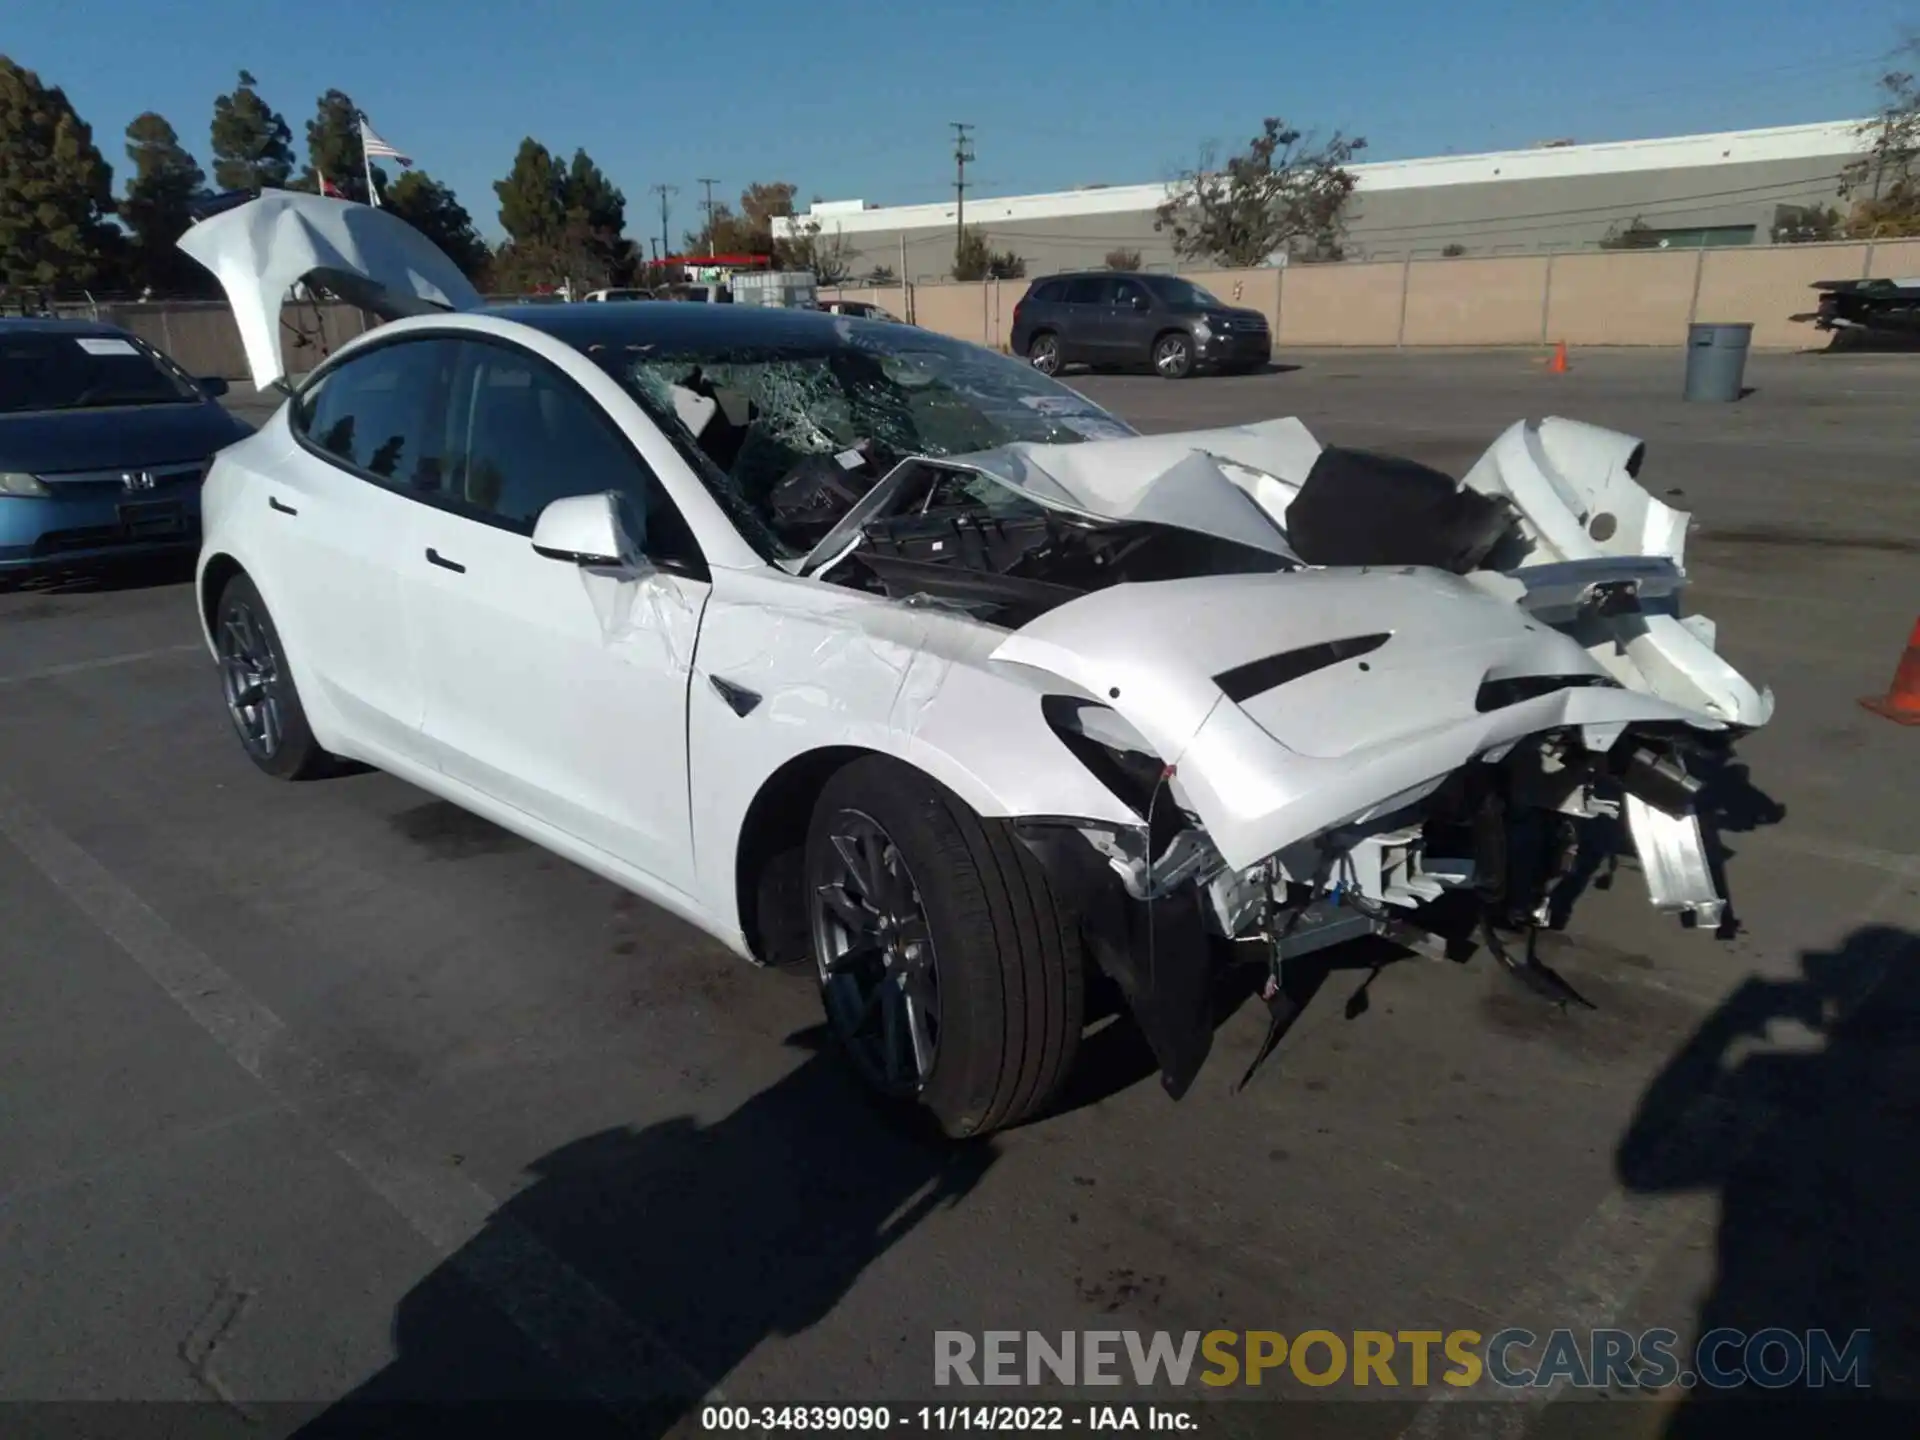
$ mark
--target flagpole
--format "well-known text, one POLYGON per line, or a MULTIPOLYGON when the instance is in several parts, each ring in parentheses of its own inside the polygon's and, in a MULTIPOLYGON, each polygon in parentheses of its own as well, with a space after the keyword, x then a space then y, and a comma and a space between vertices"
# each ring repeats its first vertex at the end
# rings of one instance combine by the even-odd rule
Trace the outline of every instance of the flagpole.
POLYGON ((370 204, 376 208, 380 208, 380 201, 374 179, 373 167, 366 146, 366 128, 364 116, 360 116, 357 120, 363 151, 363 161, 370 204))

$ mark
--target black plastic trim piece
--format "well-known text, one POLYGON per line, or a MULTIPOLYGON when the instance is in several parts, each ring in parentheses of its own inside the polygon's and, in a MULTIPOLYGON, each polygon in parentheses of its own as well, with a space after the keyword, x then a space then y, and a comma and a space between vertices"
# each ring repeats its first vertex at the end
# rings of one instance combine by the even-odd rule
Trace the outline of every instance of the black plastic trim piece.
POLYGON ((1385 644, 1392 636, 1387 632, 1323 642, 1274 655, 1239 666, 1215 676, 1215 682, 1231 700, 1240 703, 1331 665, 1370 653, 1385 644))
POLYGON ((1536 675, 1484 680, 1476 693, 1475 706, 1477 712, 1484 714, 1567 689, 1594 688, 1619 688, 1618 683, 1609 677, 1596 675, 1536 675))

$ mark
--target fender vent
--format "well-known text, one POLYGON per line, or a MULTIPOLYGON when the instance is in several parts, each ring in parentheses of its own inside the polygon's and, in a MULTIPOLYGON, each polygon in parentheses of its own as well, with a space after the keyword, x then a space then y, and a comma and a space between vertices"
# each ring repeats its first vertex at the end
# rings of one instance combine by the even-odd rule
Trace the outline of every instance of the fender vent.
POLYGON ((1586 675, 1543 675, 1484 680, 1476 694, 1475 707, 1479 713, 1487 713, 1567 689, 1588 688, 1621 688, 1618 682, 1606 676, 1586 675))
POLYGON ((1391 636, 1389 632, 1329 641, 1277 654, 1236 667, 1215 676, 1215 682, 1230 699, 1239 703, 1341 661, 1367 654, 1383 645, 1391 636))

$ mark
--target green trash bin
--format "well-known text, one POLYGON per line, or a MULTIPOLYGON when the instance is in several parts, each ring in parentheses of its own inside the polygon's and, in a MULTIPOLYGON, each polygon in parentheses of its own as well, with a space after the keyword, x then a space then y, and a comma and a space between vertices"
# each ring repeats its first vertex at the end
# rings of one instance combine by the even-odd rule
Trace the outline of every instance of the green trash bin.
POLYGON ((1692 323, 1689 328, 1684 390, 1684 398, 1689 401, 1732 402, 1741 398, 1745 365, 1753 327, 1752 323, 1692 323))

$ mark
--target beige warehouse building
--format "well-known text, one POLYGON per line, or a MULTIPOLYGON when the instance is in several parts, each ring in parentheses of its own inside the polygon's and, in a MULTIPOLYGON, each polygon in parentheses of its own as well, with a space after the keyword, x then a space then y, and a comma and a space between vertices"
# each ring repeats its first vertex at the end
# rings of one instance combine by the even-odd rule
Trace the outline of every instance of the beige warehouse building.
MULTIPOLYGON (((1349 254, 1354 259, 1387 260, 1453 255, 1519 255, 1595 249, 1606 236, 1638 222, 1650 243, 1666 248, 1767 243, 1782 220, 1807 207, 1836 204, 1841 170, 1865 148, 1861 121, 1838 121, 1732 132, 1589 144, 1557 142, 1521 150, 1353 165, 1359 183, 1349 216, 1349 254)), ((1138 250, 1146 268, 1169 269, 1176 263, 1168 238, 1154 229, 1154 211, 1169 193, 1164 182, 966 200, 965 223, 984 230, 995 249, 1010 249, 1025 259, 1030 276, 1099 265, 1111 250, 1138 250)), ((944 278, 951 263, 956 223, 955 203, 886 207, 848 200, 816 203, 792 224, 818 223, 826 235, 842 235, 860 275, 884 265, 918 283, 944 278)))

